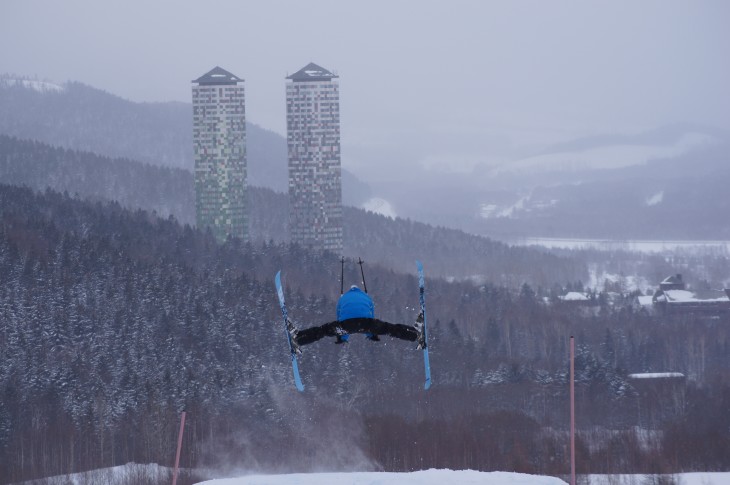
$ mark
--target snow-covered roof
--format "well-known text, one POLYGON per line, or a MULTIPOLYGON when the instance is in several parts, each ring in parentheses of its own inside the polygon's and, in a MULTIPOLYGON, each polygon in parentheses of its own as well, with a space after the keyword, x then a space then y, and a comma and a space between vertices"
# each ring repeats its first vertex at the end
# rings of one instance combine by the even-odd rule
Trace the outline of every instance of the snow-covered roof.
POLYGON ((586 294, 579 292, 569 292, 565 295, 557 297, 561 300, 566 301, 587 301, 590 299, 586 294))
POLYGON ((226 70, 218 66, 217 66, 210 71, 199 78, 191 82, 202 85, 233 85, 244 81, 243 79, 238 77, 226 70))
POLYGON ((664 279, 661 283, 668 284, 679 284, 683 283, 682 277, 681 274, 675 274, 677 275, 672 275, 664 279))
POLYGON ((295 82, 308 81, 327 81, 339 77, 326 69, 314 63, 310 63, 295 73, 286 78, 295 82))
POLYGON ((678 303, 683 302, 726 302, 730 301, 729 296, 720 296, 716 298, 698 298, 696 294, 687 290, 665 290, 664 293, 666 300, 670 303, 674 302, 678 303))
POLYGON ((664 373, 641 373, 629 374, 628 377, 634 379, 646 379, 669 378, 681 378, 685 377, 683 373, 675 372, 666 372, 664 373))
POLYGON ((660 289, 664 290, 675 289, 685 289, 685 284, 682 278, 682 274, 677 274, 668 277, 663 280, 659 285, 660 289))
POLYGON ((696 300, 695 294, 690 291, 686 290, 667 290, 663 292, 666 297, 667 301, 691 301, 696 300))
POLYGON ((652 306, 653 304, 653 296, 649 295, 641 295, 637 297, 638 301, 641 306, 652 306))

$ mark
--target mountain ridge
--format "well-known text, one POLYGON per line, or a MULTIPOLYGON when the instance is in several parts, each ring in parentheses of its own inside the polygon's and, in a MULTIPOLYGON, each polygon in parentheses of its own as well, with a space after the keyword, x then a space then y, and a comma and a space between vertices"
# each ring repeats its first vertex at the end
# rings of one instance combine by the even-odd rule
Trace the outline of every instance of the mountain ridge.
MULTIPOLYGON (((20 138, 37 140, 54 146, 91 152, 114 158, 126 158, 156 165, 193 170, 192 104, 178 101, 160 102, 135 102, 77 81, 70 81, 52 90, 38 90, 27 84, 41 81, 5 74, 0 76, 0 133, 20 138)), ((288 169, 286 137, 246 121, 248 184, 270 188, 278 192, 288 192, 288 169)), ((346 204, 359 205, 370 197, 370 187, 344 168, 342 174, 346 204)))
MULTIPOLYGON (((730 223, 721 216, 727 212, 723 187, 715 182, 725 176, 730 156, 730 139, 724 130, 691 123, 677 123, 639 133, 596 135, 546 147, 534 154, 555 161, 536 174, 528 167, 520 173, 506 172, 496 177, 489 176, 488 170, 480 166, 471 173, 442 174, 425 170, 414 173, 410 182, 395 180, 372 187, 342 169, 343 203, 358 207, 388 207, 384 213, 505 240, 526 237, 563 237, 641 239, 722 239, 730 237, 730 223), (590 152, 602 169, 588 169, 580 163, 581 150, 590 152), (561 166, 571 165, 571 170, 557 170, 561 166)), ((192 165, 192 107, 185 103, 135 103, 79 83, 68 83, 63 91, 39 91, 16 84, 0 88, 0 133, 108 156, 191 169, 192 165)), ((281 136, 250 123, 248 133, 249 184, 287 193, 286 141, 281 136)))

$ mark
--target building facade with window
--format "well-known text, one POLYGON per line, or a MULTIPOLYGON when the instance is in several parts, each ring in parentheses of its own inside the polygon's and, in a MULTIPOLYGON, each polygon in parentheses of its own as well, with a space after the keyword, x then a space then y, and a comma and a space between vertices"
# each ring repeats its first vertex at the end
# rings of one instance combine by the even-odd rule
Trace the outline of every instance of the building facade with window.
POLYGON ((193 114, 193 130, 196 220, 199 229, 209 228, 219 241, 224 241, 229 237, 236 237, 248 241, 248 219, 246 203, 247 193, 246 135, 245 122, 245 91, 242 79, 219 67, 215 68, 192 82, 193 114))
POLYGON ((290 231, 292 241, 308 248, 331 251, 341 254, 343 246, 342 205, 340 144, 339 87, 335 74, 315 64, 311 63, 287 78, 286 95, 288 161, 289 177, 290 231))

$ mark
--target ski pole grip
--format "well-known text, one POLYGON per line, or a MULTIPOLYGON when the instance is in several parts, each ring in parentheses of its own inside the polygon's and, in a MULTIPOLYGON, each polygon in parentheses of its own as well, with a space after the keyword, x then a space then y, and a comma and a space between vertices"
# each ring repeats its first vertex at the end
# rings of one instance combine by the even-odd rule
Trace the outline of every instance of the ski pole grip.
POLYGON ((363 264, 364 263, 361 258, 358 258, 358 263, 360 266, 362 280, 363 288, 366 294, 368 293, 364 275, 363 264))

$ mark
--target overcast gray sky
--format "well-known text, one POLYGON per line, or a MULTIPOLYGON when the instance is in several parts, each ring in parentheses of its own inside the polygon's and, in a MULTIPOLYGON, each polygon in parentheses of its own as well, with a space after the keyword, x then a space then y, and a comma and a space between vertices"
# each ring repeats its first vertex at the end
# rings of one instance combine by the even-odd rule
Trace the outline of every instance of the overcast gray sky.
POLYGON ((340 74, 343 159, 362 172, 370 161, 364 153, 387 153, 437 164, 497 160, 522 148, 584 135, 609 132, 625 133, 675 122, 697 122, 730 129, 730 61, 730 1, 459 1, 324 1, 199 1, 1 0, 0 5, 0 71, 59 81, 78 80, 135 101, 190 101, 190 81, 218 65, 246 79, 248 120, 285 134, 284 77, 312 61, 340 74))

